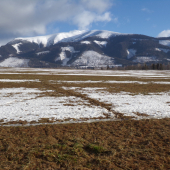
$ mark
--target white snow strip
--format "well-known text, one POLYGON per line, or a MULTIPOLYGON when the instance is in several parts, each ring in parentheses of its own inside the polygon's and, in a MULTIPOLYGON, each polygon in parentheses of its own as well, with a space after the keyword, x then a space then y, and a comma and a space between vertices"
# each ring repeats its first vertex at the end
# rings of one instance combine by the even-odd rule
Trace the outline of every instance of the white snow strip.
POLYGON ((149 83, 156 84, 170 84, 170 82, 158 81, 160 82, 156 81, 151 81, 147 82, 139 81, 101 81, 103 80, 99 81, 90 81, 92 80, 84 81, 56 81, 53 80, 49 82, 56 83, 71 83, 80 84, 84 83, 82 84, 87 83, 103 83, 118 84, 130 84, 134 83, 139 84, 151 84, 149 83))
POLYGON ((81 44, 91 44, 91 42, 89 41, 81 41, 81 44))
POLYGON ((80 56, 77 60, 72 63, 72 65, 76 66, 77 65, 83 65, 91 67, 97 67, 101 66, 101 67, 109 65, 113 65, 114 63, 113 58, 109 57, 105 55, 100 54, 94 51, 87 51, 83 53, 82 56, 80 56))
POLYGON ((135 56, 136 54, 136 50, 132 49, 127 49, 127 59, 129 59, 135 56))
POLYGON ((168 53, 170 50, 170 49, 165 49, 159 48, 155 48, 156 51, 163 51, 164 53, 168 53))
POLYGON ((38 55, 48 54, 50 51, 44 51, 36 53, 38 55))
POLYGON ((160 44, 170 47, 170 40, 159 40, 159 44, 160 44))
POLYGON ((17 53, 20 53, 21 52, 19 48, 19 46, 23 43, 17 43, 19 44, 11 45, 16 49, 17 53))
POLYGON ((10 57, 6 59, 0 63, 0 67, 28 67, 28 65, 29 59, 20 59, 16 57, 10 57))
POLYGON ((20 79, 22 80, 12 79, 0 79, 0 82, 41 82, 37 79, 33 80, 28 80, 20 79))
POLYGON ((58 55, 60 56, 55 59, 55 63, 57 61, 62 61, 62 65, 65 66, 67 65, 67 62, 71 59, 67 58, 65 51, 63 51, 58 55))
POLYGON ((55 59, 55 63, 57 61, 62 61, 63 63, 62 64, 63 66, 67 65, 67 62, 71 59, 67 58, 65 51, 63 51, 58 55, 60 56, 55 59))
POLYGON ((69 69, 64 69, 38 68, 0 68, 0 74, 23 74, 46 75, 77 75, 96 76, 111 76, 115 77, 119 76, 126 77, 132 77, 149 78, 160 78, 158 79, 170 78, 170 70, 130 70, 93 70, 69 69))
POLYGON ((93 41, 101 47, 104 47, 102 46, 106 47, 107 43, 107 41, 99 41, 95 40, 93 41))

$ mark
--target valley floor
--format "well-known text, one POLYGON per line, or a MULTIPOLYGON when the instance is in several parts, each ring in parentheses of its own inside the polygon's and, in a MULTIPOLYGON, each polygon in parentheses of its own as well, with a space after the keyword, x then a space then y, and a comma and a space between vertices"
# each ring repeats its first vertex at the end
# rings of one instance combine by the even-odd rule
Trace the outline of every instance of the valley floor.
POLYGON ((138 119, 161 118, 170 118, 170 71, 137 71, 139 70, 127 71, 101 70, 73 70, 51 69, 8 68, 0 68, 0 92, 1 96, 0 101, 0 124, 3 125, 11 124, 15 125, 22 124, 22 125, 52 123, 69 123, 97 121, 105 119, 110 120, 138 119))
POLYGON ((96 169, 114 169, 118 170, 129 169, 142 170, 146 169, 153 170, 165 170, 170 169, 170 71, 137 71, 139 70, 127 71, 97 70, 68 70, 56 69, 0 68, 0 170, 15 170, 19 169, 26 170, 32 170, 39 169, 43 170, 70 169, 81 169, 85 170, 96 169))

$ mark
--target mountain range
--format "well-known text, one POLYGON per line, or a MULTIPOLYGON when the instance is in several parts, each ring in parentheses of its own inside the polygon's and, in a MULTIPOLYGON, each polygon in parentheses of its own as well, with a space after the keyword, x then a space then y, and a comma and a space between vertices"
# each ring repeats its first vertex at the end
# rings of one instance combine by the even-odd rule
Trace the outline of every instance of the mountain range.
POLYGON ((81 31, 73 31, 66 33, 59 33, 51 35, 45 36, 30 37, 24 38, 17 38, 0 47, 0 67, 48 67, 46 68, 55 67, 103 67, 110 66, 108 67, 123 66, 141 64, 145 63, 148 64, 157 63, 168 64, 170 61, 170 37, 157 38, 139 34, 125 34, 109 31, 101 31, 97 30, 89 31, 81 31))

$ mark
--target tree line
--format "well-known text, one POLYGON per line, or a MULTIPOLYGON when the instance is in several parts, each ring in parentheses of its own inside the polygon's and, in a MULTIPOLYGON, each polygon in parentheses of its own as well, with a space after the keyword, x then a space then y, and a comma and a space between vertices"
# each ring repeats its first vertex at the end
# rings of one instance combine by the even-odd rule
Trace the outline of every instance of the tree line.
POLYGON ((107 69, 120 70, 170 70, 170 63, 166 64, 158 63, 153 63, 149 65, 144 63, 145 64, 140 64, 140 63, 136 65, 129 65, 120 67, 116 67, 112 68, 107 67, 107 69))

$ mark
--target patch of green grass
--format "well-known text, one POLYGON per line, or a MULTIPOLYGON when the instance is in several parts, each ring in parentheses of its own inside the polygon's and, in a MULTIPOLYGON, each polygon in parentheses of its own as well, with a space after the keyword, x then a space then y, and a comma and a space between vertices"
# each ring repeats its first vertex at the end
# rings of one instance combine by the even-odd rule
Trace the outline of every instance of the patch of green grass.
POLYGON ((85 148, 86 150, 92 153, 98 154, 103 152, 104 151, 106 150, 101 146, 94 144, 88 144, 85 148))

